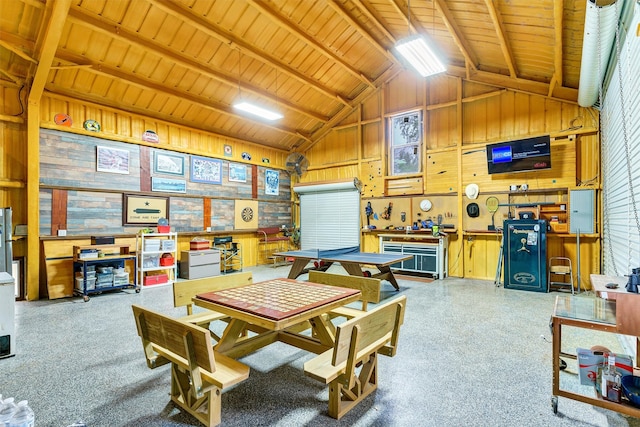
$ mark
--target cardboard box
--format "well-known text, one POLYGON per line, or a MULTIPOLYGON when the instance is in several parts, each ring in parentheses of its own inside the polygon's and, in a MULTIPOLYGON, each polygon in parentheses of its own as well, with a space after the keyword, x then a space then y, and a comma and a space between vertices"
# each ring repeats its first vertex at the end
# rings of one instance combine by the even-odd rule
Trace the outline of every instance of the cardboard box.
MULTIPOLYGON (((595 385, 599 367, 600 369, 604 364, 605 357, 608 357, 608 353, 587 349, 577 348, 577 357, 579 372, 580 384, 585 385, 595 385)), ((616 369, 622 376, 631 375, 633 374, 633 361, 630 355, 614 353, 616 360, 616 369)))

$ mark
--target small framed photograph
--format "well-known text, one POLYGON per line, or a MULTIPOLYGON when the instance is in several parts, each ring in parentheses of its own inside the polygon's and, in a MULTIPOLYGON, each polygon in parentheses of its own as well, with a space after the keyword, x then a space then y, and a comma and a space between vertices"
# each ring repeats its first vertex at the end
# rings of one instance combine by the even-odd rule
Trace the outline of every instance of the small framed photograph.
POLYGON ((222 162, 221 160, 195 156, 191 156, 191 181, 196 182, 212 184, 222 184, 222 162))
POLYGON ((246 172, 247 168, 246 165, 241 164, 229 163, 229 181, 236 182, 246 182, 247 178, 246 179, 247 174, 246 172))
POLYGON ((265 170, 265 194, 270 195, 279 195, 279 172, 275 170, 265 170))
POLYGON ((96 170, 100 172, 104 172, 122 174, 129 174, 129 151, 125 150, 102 146, 97 146, 96 157, 96 170))
POLYGON ((151 187, 152 191, 163 192, 186 193, 186 181, 177 179, 171 179, 156 177, 152 177, 152 183, 151 187))
POLYGON ((158 173, 176 175, 180 176, 184 176, 184 164, 185 160, 183 156, 169 154, 157 151, 154 151, 154 172, 158 173))
POLYGON ((153 226, 157 225, 160 218, 169 218, 169 198, 165 197, 138 195, 124 194, 123 207, 123 225, 148 226, 153 226))

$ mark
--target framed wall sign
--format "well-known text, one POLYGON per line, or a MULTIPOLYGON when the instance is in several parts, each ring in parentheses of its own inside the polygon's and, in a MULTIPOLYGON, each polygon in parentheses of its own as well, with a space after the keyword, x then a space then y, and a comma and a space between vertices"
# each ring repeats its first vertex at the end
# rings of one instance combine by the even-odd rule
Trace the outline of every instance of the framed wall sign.
POLYGON ((124 194, 123 205, 123 225, 155 226, 160 218, 169 218, 169 198, 165 197, 138 195, 124 194))
POLYGON ((163 192, 186 193, 186 181, 177 179, 170 179, 158 177, 152 177, 152 184, 151 182, 152 191, 163 192))
POLYGON ((96 157, 96 170, 100 172, 116 173, 121 174, 129 174, 129 150, 118 149, 104 146, 97 146, 96 157))
POLYGON ((191 156, 191 182, 197 182, 213 184, 222 184, 222 162, 221 160, 195 156, 191 156))
POLYGON ((157 151, 154 151, 154 172, 157 173, 170 174, 175 175, 184 176, 184 162, 185 160, 183 156, 169 154, 157 151))
POLYGON ((270 195, 279 195, 279 172, 275 170, 265 170, 265 194, 270 195))
POLYGON ((236 182, 246 182, 247 178, 247 169, 246 165, 241 164, 229 163, 229 181, 236 182))

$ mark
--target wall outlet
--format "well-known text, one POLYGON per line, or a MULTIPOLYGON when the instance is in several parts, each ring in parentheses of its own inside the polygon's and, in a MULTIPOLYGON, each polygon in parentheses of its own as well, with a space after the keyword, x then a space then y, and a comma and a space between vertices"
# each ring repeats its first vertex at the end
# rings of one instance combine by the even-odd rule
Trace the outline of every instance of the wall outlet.
POLYGON ((67 235, 67 230, 64 230, 60 229, 57 231, 57 235, 62 237, 67 235))

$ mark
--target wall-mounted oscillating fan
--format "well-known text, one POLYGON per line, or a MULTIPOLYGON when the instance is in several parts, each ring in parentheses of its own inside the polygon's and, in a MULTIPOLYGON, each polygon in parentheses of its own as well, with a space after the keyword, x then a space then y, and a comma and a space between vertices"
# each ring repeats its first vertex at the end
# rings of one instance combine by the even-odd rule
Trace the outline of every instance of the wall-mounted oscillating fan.
POLYGON ((309 161, 302 153, 293 153, 289 154, 286 160, 286 168, 290 175, 296 174, 297 177, 301 177, 307 170, 309 166, 309 161))

